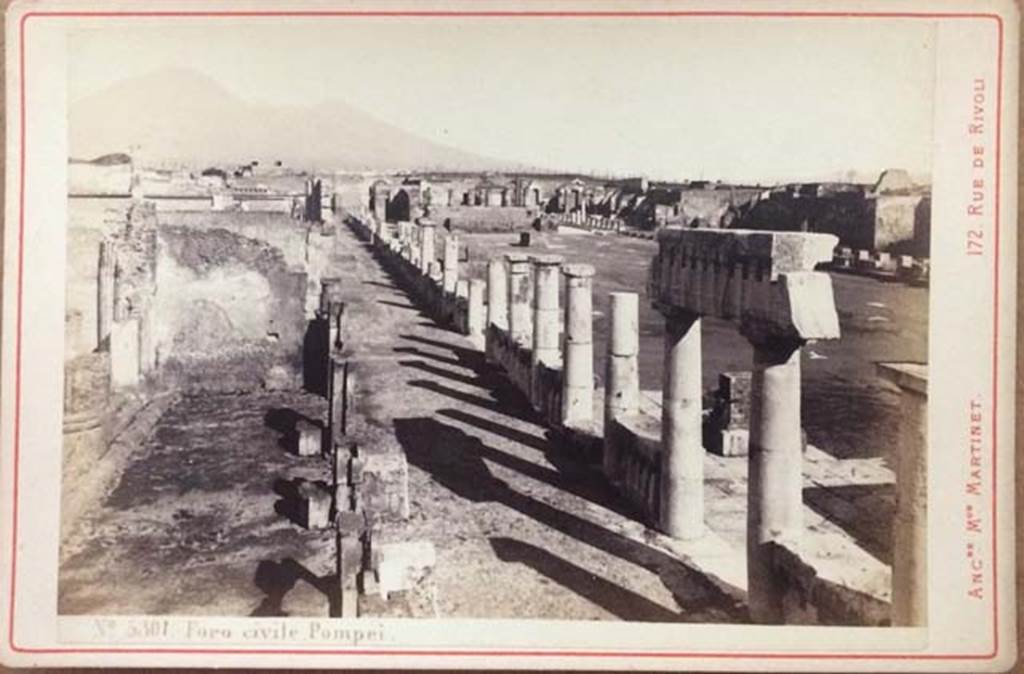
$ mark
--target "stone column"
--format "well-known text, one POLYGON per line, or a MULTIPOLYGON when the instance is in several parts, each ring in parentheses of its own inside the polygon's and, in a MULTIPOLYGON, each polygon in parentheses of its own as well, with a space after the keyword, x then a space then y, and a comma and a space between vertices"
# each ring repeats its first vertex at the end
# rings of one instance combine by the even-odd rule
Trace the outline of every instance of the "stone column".
POLYGON ((613 482, 617 481, 619 472, 619 459, 613 442, 609 442, 609 431, 614 420, 637 413, 639 405, 639 377, 638 364, 639 342, 639 297, 637 293, 613 292, 610 296, 610 320, 611 324, 606 365, 605 416, 605 435, 603 465, 605 476, 613 482))
POLYGON ((562 256, 552 255, 537 255, 530 258, 533 274, 533 331, 529 388, 529 398, 535 409, 542 409, 543 403, 542 378, 539 371, 540 366, 555 368, 560 365, 561 355, 559 340, 559 288, 560 280, 559 269, 563 261, 562 256))
POLYGON ((485 289, 487 282, 482 279, 471 279, 468 284, 467 332, 475 347, 482 350, 484 348, 486 319, 484 301, 485 289))
POLYGON ((97 312, 97 347, 102 348, 105 342, 109 345, 109 338, 114 308, 114 282, 116 262, 116 250, 112 241, 106 240, 100 243, 98 263, 97 312))
POLYGON ((530 258, 532 264, 534 284, 533 317, 532 365, 542 363, 551 367, 556 367, 560 364, 559 323, 559 292, 560 276, 559 271, 563 261, 562 256, 552 255, 538 255, 530 258))
POLYGON ((507 307, 508 281, 506 277, 506 270, 504 261, 498 258, 491 258, 488 263, 487 294, 487 324, 496 326, 501 329, 507 329, 508 308, 507 307))
POLYGON ((428 274, 430 269, 430 264, 436 261, 435 250, 435 223, 429 219, 421 218, 419 222, 420 228, 420 269, 422 274, 428 274))
POLYGON ((593 421, 593 338, 592 281, 595 267, 588 264, 569 264, 562 267, 566 280, 565 335, 565 348, 563 372, 562 409, 562 424, 568 427, 589 427, 593 421))
POLYGON ((900 439, 896 462, 896 511, 893 526, 892 609, 892 625, 897 626, 927 626, 928 601, 927 592, 927 476, 928 422, 927 365, 911 363, 881 363, 878 367, 882 376, 901 388, 900 439))
POLYGON ((754 363, 751 385, 751 417, 750 421, 747 544, 748 572, 748 603, 752 620, 761 623, 783 623, 782 601, 785 590, 773 568, 773 544, 786 544, 790 548, 800 541, 802 527, 802 464, 803 444, 801 426, 801 340, 776 338, 754 342, 754 363))
POLYGON ((516 253, 506 254, 508 285, 508 328, 511 339, 521 347, 528 348, 532 347, 532 333, 530 265, 527 255, 516 253))
POLYGON ((660 518, 663 530, 669 535, 679 539, 694 539, 703 535, 704 505, 703 491, 704 463, 701 406, 702 401, 701 322, 699 314, 680 309, 665 310, 665 345, 661 447, 661 493, 660 518))
POLYGON ((445 293, 455 293, 458 280, 458 253, 459 249, 457 236, 453 234, 449 234, 445 239, 443 263, 443 289, 445 293))

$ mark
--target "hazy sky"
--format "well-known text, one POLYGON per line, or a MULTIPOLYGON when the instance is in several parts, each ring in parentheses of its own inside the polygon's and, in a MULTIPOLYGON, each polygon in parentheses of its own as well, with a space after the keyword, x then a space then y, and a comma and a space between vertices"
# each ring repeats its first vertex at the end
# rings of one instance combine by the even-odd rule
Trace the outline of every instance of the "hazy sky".
POLYGON ((112 21, 75 32, 69 42, 69 97, 73 100, 100 91, 116 81, 173 66, 191 68, 215 79, 235 95, 252 102, 284 105, 340 99, 419 135, 488 156, 552 168, 679 178, 719 178, 773 180, 833 177, 849 169, 871 176, 888 167, 902 167, 927 176, 931 159, 934 31, 932 22, 916 20, 654 18, 610 19, 414 19, 402 18, 234 19, 112 21))

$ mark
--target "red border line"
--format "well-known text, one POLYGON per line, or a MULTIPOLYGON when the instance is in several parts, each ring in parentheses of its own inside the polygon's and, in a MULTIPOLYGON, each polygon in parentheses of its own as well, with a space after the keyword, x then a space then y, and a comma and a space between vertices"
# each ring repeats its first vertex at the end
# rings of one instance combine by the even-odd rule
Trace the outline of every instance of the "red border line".
POLYGON ((1003 86, 1004 30, 1002 17, 998 14, 977 13, 723 11, 339 11, 323 10, 269 11, 82 11, 28 12, 21 17, 19 28, 19 137, 21 145, 19 160, 17 303, 15 345, 15 399, 13 461, 13 517, 8 642, 13 652, 40 654, 73 653, 152 654, 197 654, 345 655, 514 657, 519 656, 556 657, 594 657, 806 660, 825 659, 869 660, 990 660, 997 656, 999 649, 997 546, 997 444, 999 316, 1001 157, 1003 86), (998 27, 994 240, 994 279, 992 455, 992 535, 993 647, 990 653, 915 654, 911 653, 816 653, 688 652, 552 650, 496 650, 366 649, 116 648, 43 648, 21 647, 14 642, 15 592, 17 569, 18 512, 18 484, 20 449, 21 357, 26 151, 25 72, 25 30, 28 19, 37 17, 60 18, 143 18, 332 17, 377 18, 406 17, 423 18, 819 18, 962 19, 994 19, 998 27))

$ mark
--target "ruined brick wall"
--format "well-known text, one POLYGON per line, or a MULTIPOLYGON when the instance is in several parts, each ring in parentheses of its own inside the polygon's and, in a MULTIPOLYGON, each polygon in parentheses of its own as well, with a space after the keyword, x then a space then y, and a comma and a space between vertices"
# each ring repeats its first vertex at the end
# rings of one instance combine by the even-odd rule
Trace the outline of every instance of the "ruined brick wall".
POLYGON ((159 219, 162 227, 179 227, 198 230, 223 229, 243 237, 265 242, 280 250, 286 263, 296 270, 301 270, 306 263, 306 246, 305 239, 308 226, 283 213, 259 211, 209 211, 205 212, 175 212, 159 213, 159 219))
POLYGON ((704 225, 715 228, 727 226, 723 219, 731 208, 736 208, 748 203, 759 194, 759 190, 738 188, 729 190, 711 190, 707 189, 693 190, 683 190, 679 200, 681 222, 689 225, 694 219, 698 219, 704 225))
POLYGON ((196 228, 180 226, 162 226, 159 235, 156 306, 157 324, 156 344, 162 384, 188 390, 236 391, 263 388, 291 388, 301 383, 302 346, 307 323, 305 315, 306 273, 289 267, 282 251, 268 243, 221 228, 196 228))
POLYGON ((873 221, 874 225, 872 250, 892 250, 894 246, 904 245, 915 240, 915 225, 917 216, 918 206, 922 199, 922 195, 895 195, 883 194, 873 198, 873 221))

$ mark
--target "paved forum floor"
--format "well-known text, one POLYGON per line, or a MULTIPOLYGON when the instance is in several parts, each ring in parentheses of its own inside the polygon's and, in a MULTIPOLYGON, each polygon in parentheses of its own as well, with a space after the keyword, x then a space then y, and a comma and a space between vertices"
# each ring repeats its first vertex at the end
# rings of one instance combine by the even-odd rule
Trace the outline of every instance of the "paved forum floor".
MULTIPOLYGON (((391 430, 409 458, 412 517, 401 529, 401 536, 432 541, 438 550, 435 613, 445 617, 530 617, 664 621, 743 621, 743 608, 668 552, 658 536, 638 523, 604 484, 598 473, 549 442, 544 428, 533 422, 524 401, 501 391, 500 381, 458 335, 435 327, 394 284, 361 242, 345 229, 340 232, 335 267, 347 290, 347 340, 359 355, 359 407, 372 423, 391 430)), ((288 520, 286 507, 293 478, 328 479, 326 461, 289 455, 282 446, 282 431, 298 415, 321 418, 324 401, 306 393, 263 393, 232 396, 200 396, 175 400, 142 441, 124 451, 122 474, 100 505, 82 515, 81 524, 61 548, 60 611, 64 613, 275 615, 326 615, 334 550, 329 533, 305 531, 288 520)))

